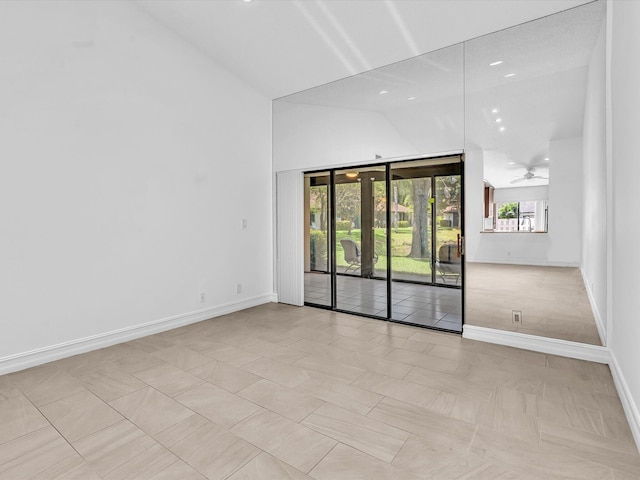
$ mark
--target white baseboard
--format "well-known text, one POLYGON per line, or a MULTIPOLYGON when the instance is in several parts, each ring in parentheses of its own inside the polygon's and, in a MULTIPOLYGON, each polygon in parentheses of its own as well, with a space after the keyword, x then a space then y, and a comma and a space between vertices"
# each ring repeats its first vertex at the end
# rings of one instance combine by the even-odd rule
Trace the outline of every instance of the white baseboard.
POLYGON ((585 344, 563 340, 500 330, 470 325, 464 325, 463 330, 463 337, 469 339, 487 342, 550 354, 595 362, 599 363, 608 364, 610 360, 610 351, 605 347, 585 344))
POLYGON ((277 301, 277 294, 265 294, 240 301, 229 303, 153 321, 62 343, 0 358, 0 375, 6 374, 75 355, 110 346, 205 320, 263 304, 277 301))
POLYGON ((607 342, 606 331, 602 319, 591 288, 589 280, 581 266, 580 270, 587 294, 592 310, 600 339, 602 344, 607 346, 607 342))
POLYGON ((581 266, 578 262, 556 262, 539 260, 519 259, 481 259, 466 257, 466 263, 480 263, 493 264, 535 266, 558 267, 564 267, 577 268, 581 266))
POLYGON ((634 401, 625 378, 621 370, 614 353, 611 351, 611 360, 609 364, 616 387, 620 399, 637 447, 640 453, 640 414, 637 406, 634 401))

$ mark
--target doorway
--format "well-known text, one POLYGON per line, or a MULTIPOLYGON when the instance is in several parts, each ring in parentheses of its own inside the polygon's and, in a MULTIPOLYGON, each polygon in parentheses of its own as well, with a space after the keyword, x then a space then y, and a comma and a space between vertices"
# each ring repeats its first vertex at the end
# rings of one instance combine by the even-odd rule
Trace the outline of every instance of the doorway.
POLYGON ((464 271, 463 163, 461 155, 380 164, 305 173, 305 304, 402 323, 455 332, 462 332, 464 271))

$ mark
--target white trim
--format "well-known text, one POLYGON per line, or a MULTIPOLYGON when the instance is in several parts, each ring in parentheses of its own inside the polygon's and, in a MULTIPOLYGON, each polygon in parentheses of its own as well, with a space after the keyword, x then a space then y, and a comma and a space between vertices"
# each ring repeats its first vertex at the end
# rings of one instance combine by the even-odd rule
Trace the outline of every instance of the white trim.
POLYGON ((608 364, 610 360, 610 352, 608 348, 604 347, 562 340, 494 329, 470 325, 464 325, 463 330, 463 337, 469 339, 504 345, 527 350, 590 361, 599 363, 608 364))
POLYGON ((613 294, 614 290, 613 261, 614 254, 613 249, 614 221, 613 188, 613 124, 612 75, 613 16, 614 0, 607 0, 606 13, 606 75, 605 84, 606 106, 605 110, 606 114, 606 159, 606 224, 598 227, 606 230, 606 320, 607 324, 608 344, 611 345, 615 335, 613 327, 613 294))
POLYGON ((620 399, 633 436, 637 447, 640 453, 640 413, 638 407, 635 403, 623 374, 614 353, 611 351, 611 360, 609 364, 618 395, 620 399))
POLYGON ((581 266, 580 270, 584 284, 591 307, 594 317, 599 336, 602 344, 606 346, 607 342, 606 333, 602 319, 591 288, 590 283, 587 276, 582 267, 581 266))
POLYGON ((484 259, 472 258, 474 259, 467 258, 467 263, 478 263, 499 264, 514 265, 537 266, 560 267, 580 268, 580 262, 554 262, 542 260, 514 259, 484 259))
MULTIPOLYGON (((278 296, 278 237, 279 233, 277 227, 278 212, 277 211, 277 176, 275 172, 272 175, 272 238, 273 241, 272 246, 272 283, 275 295, 278 296)), ((275 300, 276 304, 279 301, 275 300)))
POLYGON ((141 324, 66 342, 0 358, 0 375, 10 373, 64 358, 102 348, 187 325, 263 304, 277 301, 277 296, 272 293, 250 298, 209 308, 181 314, 141 324))

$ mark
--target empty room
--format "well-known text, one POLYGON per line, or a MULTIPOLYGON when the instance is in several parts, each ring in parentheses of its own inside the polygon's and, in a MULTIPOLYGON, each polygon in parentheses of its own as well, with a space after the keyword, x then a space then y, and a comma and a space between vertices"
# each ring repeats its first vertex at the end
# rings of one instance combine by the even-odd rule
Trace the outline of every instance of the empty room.
POLYGON ((531 479, 640 479, 640 254, 635 248, 640 229, 634 209, 638 164, 640 112, 640 2, 629 0, 56 0, 0 1, 0 387, 0 479, 531 479))

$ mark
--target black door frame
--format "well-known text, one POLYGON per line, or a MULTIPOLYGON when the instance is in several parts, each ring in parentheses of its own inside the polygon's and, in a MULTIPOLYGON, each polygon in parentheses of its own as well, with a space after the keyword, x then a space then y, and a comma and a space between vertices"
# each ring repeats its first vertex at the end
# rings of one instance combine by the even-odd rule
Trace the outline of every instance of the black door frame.
MULTIPOLYGON (((462 317, 462 328, 465 323, 466 270, 465 261, 465 168, 464 153, 458 153, 431 157, 423 157, 394 161, 386 161, 381 163, 363 164, 307 171, 303 174, 329 173, 328 184, 329 199, 328 203, 329 229, 327 252, 329 256, 328 263, 331 267, 328 273, 330 277, 331 305, 316 304, 305 301, 304 305, 360 316, 382 320, 400 324, 418 326, 423 328, 460 334, 461 332, 406 322, 392 319, 392 281, 426 285, 442 288, 453 288, 461 290, 462 317), (432 282, 423 282, 407 280, 392 280, 391 241, 391 165, 421 161, 436 161, 440 159, 458 157, 460 161, 447 164, 428 165, 424 167, 432 181, 432 191, 435 195, 435 178, 452 172, 452 165, 459 166, 459 172, 455 171, 456 175, 460 174, 461 190, 461 209, 460 216, 462 245, 461 246, 461 272, 462 278, 460 286, 440 284, 434 282, 435 271, 432 267, 432 282), (337 261, 335 249, 336 236, 335 195, 335 172, 351 168, 362 169, 373 167, 385 167, 386 219, 386 239, 387 255, 386 278, 376 277, 371 278, 386 281, 386 293, 387 313, 386 318, 337 308, 337 285, 336 276, 341 275, 337 271, 337 261)), ((435 243, 435 223, 432 218, 432 262, 435 254, 433 247, 435 243)))

